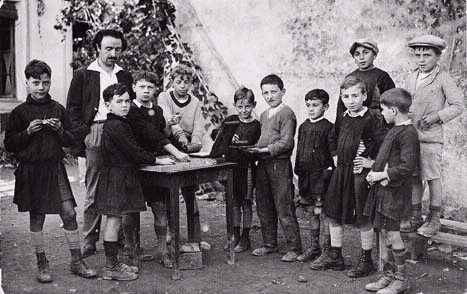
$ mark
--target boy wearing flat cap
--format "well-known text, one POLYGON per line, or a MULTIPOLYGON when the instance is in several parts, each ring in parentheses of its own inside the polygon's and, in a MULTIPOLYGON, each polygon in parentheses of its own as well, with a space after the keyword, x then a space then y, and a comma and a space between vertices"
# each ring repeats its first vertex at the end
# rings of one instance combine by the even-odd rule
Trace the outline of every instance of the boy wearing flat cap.
MULTIPOLYGON (((374 66, 373 62, 379 52, 377 43, 372 40, 366 39, 354 41, 349 50, 358 68, 346 76, 353 76, 363 81, 366 86, 367 98, 363 105, 369 108, 381 110, 379 96, 387 90, 395 87, 395 85, 388 73, 374 66)), ((344 113, 346 109, 341 99, 339 99, 338 103, 336 121, 336 130, 338 131, 344 113)))
POLYGON ((430 194, 430 213, 425 223, 416 232, 424 237, 431 237, 437 233, 440 227, 440 214, 442 195, 441 168, 443 143, 443 124, 460 115, 464 109, 464 94, 457 86, 453 78, 446 72, 440 69, 438 64, 442 51, 446 46, 446 41, 434 35, 422 35, 414 38, 408 42, 408 47, 412 48, 416 62, 418 67, 410 74, 405 88, 413 95, 413 101, 410 109, 413 123, 417 130, 420 142, 421 178, 413 184, 412 203, 413 216, 411 221, 401 227, 401 231, 408 231, 415 230, 421 223, 421 201, 423 193, 422 181, 427 181, 430 194))

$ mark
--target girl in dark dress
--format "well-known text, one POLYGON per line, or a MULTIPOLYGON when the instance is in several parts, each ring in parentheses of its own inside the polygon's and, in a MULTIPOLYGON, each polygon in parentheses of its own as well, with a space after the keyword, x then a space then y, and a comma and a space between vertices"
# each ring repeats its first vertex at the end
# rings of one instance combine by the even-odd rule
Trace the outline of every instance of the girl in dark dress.
POLYGON ((348 272, 348 277, 364 277, 375 271, 371 256, 371 252, 373 241, 373 229, 367 218, 362 215, 368 193, 368 186, 365 177, 371 166, 372 158, 375 158, 384 135, 384 129, 382 119, 379 111, 368 108, 362 105, 366 98, 366 92, 364 82, 354 77, 347 77, 341 86, 341 98, 347 109, 342 119, 342 123, 338 133, 336 161, 336 167, 331 178, 324 205, 325 213, 330 220, 331 250, 322 254, 317 260, 311 264, 311 269, 320 270, 330 268, 338 270, 344 270, 344 263, 342 255, 343 224, 352 224, 357 225, 360 231, 362 246, 362 253, 357 266, 348 272))
POLYGON ((234 227, 234 246, 233 250, 238 253, 248 250, 251 248, 249 234, 252 222, 252 203, 254 180, 255 162, 251 155, 237 147, 244 146, 251 146, 257 143, 260 136, 261 128, 259 121, 252 116, 252 112, 256 105, 254 94, 249 88, 241 87, 234 93, 234 105, 238 114, 229 116, 225 119, 224 123, 235 121, 240 121, 232 140, 232 146, 228 151, 226 155, 227 160, 238 164, 233 172, 234 184, 234 215, 233 219, 234 227), (240 224, 243 218, 243 228, 240 236, 240 224))
POLYGON ((104 247, 106 258, 106 264, 103 274, 103 279, 112 280, 133 280, 138 278, 137 273, 139 269, 135 266, 129 266, 118 261, 118 232, 122 223, 122 216, 127 214, 147 210, 138 176, 138 164, 154 164, 156 160, 155 156, 138 145, 129 123, 126 118, 130 107, 130 99, 127 87, 123 84, 114 84, 103 90, 103 97, 109 112, 103 128, 102 141, 103 166, 98 184, 94 208, 99 214, 106 215, 107 220, 104 230, 104 247))
POLYGON ((95 271, 87 268, 86 264, 82 261, 78 228, 75 209, 76 205, 63 162, 64 153, 61 146, 71 146, 73 139, 71 135, 65 128, 65 108, 52 99, 48 93, 50 88, 51 80, 51 69, 44 61, 33 60, 25 67, 26 84, 29 95, 26 100, 12 111, 7 125, 4 144, 7 151, 14 153, 19 162, 18 166, 15 172, 15 190, 13 202, 17 205, 20 212, 29 211, 30 219, 31 242, 35 249, 38 267, 37 280, 42 283, 52 282, 52 276, 44 250, 43 226, 46 214, 59 214, 62 220, 65 235, 72 257, 70 269, 73 274, 88 278, 97 276, 95 271))

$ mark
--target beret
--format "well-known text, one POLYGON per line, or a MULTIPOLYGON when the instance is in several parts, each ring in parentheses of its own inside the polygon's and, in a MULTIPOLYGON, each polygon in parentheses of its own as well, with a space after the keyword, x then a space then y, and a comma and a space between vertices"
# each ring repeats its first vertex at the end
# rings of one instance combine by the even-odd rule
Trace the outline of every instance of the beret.
POLYGON ((375 54, 376 56, 379 52, 379 50, 377 44, 377 43, 371 40, 365 39, 361 39, 363 40, 358 40, 354 42, 350 48, 349 53, 353 56, 355 51, 358 46, 361 46, 369 49, 373 51, 375 54))
POLYGON ((446 48, 446 42, 442 38, 432 35, 421 35, 423 36, 418 36, 414 38, 408 42, 408 47, 414 48, 415 47, 431 47, 436 48, 440 50, 442 50, 446 48))

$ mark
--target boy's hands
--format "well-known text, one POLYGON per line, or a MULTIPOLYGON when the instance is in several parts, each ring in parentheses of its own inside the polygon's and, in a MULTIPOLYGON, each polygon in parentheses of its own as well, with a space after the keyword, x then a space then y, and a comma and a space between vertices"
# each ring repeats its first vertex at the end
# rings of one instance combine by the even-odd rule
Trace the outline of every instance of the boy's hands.
POLYGON ((43 120, 43 124, 45 124, 49 126, 55 131, 60 132, 62 129, 62 125, 61 121, 57 118, 51 118, 49 119, 43 120))
POLYGON ((38 119, 36 119, 30 122, 28 128, 27 126, 27 131, 28 135, 30 135, 41 130, 43 126, 42 120, 38 119))
POLYGON ((179 144, 183 147, 186 148, 186 147, 189 143, 189 141, 187 137, 185 137, 187 136, 183 134, 179 136, 178 139, 179 144))
POLYGON ((176 113, 169 118, 167 122, 169 126, 172 125, 178 124, 179 123, 181 119, 181 115, 178 113, 176 113))
POLYGON ((332 157, 333 161, 335 167, 337 167, 338 159, 337 155, 336 155, 332 157))
POLYGON ((157 157, 155 163, 157 165, 171 165, 175 164, 175 161, 169 157, 161 157, 163 158, 157 157))
POLYGON ((184 162, 188 162, 189 160, 189 155, 183 152, 177 152, 173 154, 172 154, 175 158, 177 161, 184 162))
POLYGON ((372 168, 373 164, 374 164, 374 160, 364 157, 358 156, 354 159, 353 164, 354 162, 354 168, 356 169, 367 168, 372 168))
POLYGON ((423 116, 421 120, 419 121, 419 125, 422 130, 430 128, 433 124, 438 122, 440 119, 440 118, 437 112, 423 116))
POLYGON ((260 153, 269 153, 269 151, 267 147, 260 148, 258 147, 253 147, 246 149, 249 153, 257 154, 260 153))
POLYGON ((239 136, 238 134, 234 134, 232 138, 232 143, 234 144, 238 144, 239 142, 239 136))

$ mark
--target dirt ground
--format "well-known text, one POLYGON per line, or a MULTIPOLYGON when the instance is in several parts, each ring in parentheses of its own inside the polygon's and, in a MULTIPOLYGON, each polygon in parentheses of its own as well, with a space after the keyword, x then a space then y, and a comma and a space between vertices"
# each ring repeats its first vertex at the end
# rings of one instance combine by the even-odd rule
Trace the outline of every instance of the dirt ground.
MULTIPOLYGON (((237 254, 236 265, 227 265, 226 260, 226 253, 222 250, 225 239, 225 205, 220 201, 199 201, 202 223, 209 224, 210 230, 203 236, 212 246, 203 269, 199 270, 182 271, 183 279, 179 281, 171 281, 171 271, 164 268, 155 261, 143 264, 142 272, 138 280, 130 282, 122 282, 106 281, 101 279, 87 280, 71 275, 68 270, 69 254, 62 231, 60 227, 61 221, 57 215, 47 216, 44 232, 47 241, 46 252, 54 273, 54 282, 49 284, 40 284, 35 280, 36 268, 35 256, 29 244, 28 213, 18 213, 11 197, 1 197, 1 252, 2 286, 5 293, 172 293, 315 293, 369 293, 364 290, 364 284, 375 279, 376 275, 367 278, 357 279, 346 278, 345 272, 326 271, 322 272, 311 271, 306 263, 285 263, 280 261, 280 253, 258 258, 247 253, 237 254), (307 283, 297 282, 297 277, 300 273, 308 279, 307 283)), ((408 264, 411 283, 410 293, 467 293, 467 266, 435 251, 431 251, 428 261, 408 264)), ((155 237, 152 227, 152 214, 148 211, 142 213, 141 222, 143 247, 150 253, 156 254, 155 237)), ((359 250, 358 231, 346 227, 344 255, 348 265, 357 261, 359 250)), ((71 184, 78 203, 78 222, 82 224, 82 208, 84 197, 84 185, 75 181, 71 184)), ((98 243, 98 255, 87 258, 86 262, 100 271, 104 260, 102 243, 98 243)), ((258 247, 261 243, 261 236, 256 215, 252 232, 252 245, 258 247)), ((186 224, 184 216, 184 205, 182 204, 181 235, 186 236, 186 224)), ((308 244, 309 236, 306 228, 301 229, 304 247, 308 244)), ((76 169, 71 168, 69 174, 76 178, 76 169)), ((11 178, 11 171, 4 173, 2 177, 11 178)), ((280 242, 282 246, 284 242, 281 236, 280 242)))

